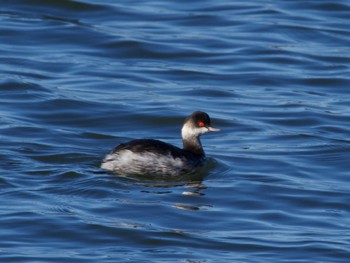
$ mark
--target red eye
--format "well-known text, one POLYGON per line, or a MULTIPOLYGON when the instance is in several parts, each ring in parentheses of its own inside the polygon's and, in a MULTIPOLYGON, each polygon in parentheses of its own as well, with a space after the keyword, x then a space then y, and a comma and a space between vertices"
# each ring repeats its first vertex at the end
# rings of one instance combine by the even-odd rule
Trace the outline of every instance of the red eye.
POLYGON ((204 127, 205 126, 204 122, 200 122, 198 123, 199 127, 204 127))

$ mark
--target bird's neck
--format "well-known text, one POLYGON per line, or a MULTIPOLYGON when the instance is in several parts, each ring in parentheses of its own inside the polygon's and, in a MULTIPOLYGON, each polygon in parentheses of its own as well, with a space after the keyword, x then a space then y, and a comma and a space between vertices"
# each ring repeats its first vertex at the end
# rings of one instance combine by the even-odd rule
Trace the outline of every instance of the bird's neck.
POLYGON ((205 155, 204 151, 202 147, 202 145, 200 141, 199 137, 194 137, 192 138, 183 138, 183 149, 186 151, 193 153, 202 157, 206 156, 205 155))
POLYGON ((183 143, 183 149, 188 152, 205 157, 205 154, 203 150, 202 145, 199 138, 200 134, 197 130, 192 127, 191 128, 191 124, 185 123, 181 131, 183 143))

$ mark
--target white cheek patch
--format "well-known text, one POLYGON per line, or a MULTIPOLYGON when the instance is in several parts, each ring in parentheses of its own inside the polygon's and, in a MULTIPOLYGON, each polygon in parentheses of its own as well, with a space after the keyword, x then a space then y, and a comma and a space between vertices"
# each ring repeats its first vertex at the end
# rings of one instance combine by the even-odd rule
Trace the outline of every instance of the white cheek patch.
POLYGON ((190 139, 194 137, 197 137, 207 132, 209 132, 209 129, 205 127, 201 127, 197 128, 191 126, 187 124, 185 124, 182 129, 182 135, 183 139, 190 139))

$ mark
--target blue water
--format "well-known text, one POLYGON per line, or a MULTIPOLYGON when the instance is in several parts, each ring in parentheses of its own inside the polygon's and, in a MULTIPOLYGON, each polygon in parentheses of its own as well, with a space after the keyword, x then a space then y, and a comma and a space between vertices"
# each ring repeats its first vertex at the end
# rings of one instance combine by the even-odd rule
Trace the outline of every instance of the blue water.
POLYGON ((350 138, 350 2, 342 0, 287 1, 180 1, 14 0, 1 4, 0 11, 0 223, 0 262, 9 262, 246 262, 350 262, 350 138), (154 138, 181 146, 180 130, 184 118, 195 110, 205 110, 222 132, 203 136, 202 142, 211 164, 201 180, 162 181, 125 178, 107 173, 99 168, 101 160, 115 145, 136 138, 154 138))

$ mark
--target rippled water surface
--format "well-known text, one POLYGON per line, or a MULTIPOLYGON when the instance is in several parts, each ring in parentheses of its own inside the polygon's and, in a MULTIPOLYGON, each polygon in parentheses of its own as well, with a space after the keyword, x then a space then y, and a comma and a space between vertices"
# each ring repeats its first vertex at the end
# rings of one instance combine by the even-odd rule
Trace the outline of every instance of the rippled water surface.
POLYGON ((350 173, 350 4, 347 0, 280 1, 179 1, 16 0, 3 3, 0 8, 0 161, 0 225, 0 262, 293 262, 350 262, 350 173), (102 157, 119 143, 136 138, 155 138, 181 146, 180 130, 184 118, 195 110, 205 110, 222 132, 203 136, 202 141, 210 162, 207 170, 198 178, 175 181, 163 181, 123 178, 107 173, 99 168, 102 157))

